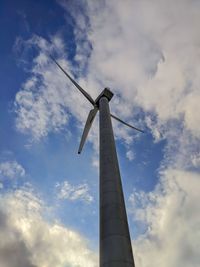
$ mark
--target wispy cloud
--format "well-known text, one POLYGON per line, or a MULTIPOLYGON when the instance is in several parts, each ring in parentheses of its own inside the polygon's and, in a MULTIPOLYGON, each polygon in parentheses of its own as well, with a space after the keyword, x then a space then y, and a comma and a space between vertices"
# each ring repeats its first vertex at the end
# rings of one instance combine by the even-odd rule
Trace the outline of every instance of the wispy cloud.
POLYGON ((25 176, 25 170, 18 162, 14 161, 5 161, 0 163, 0 179, 11 179, 23 177, 25 176))
POLYGON ((67 123, 69 118, 69 114, 66 111, 65 101, 60 90, 64 92, 63 88, 67 87, 65 81, 63 84, 59 74, 56 79, 52 78, 52 72, 55 66, 52 64, 48 65, 48 59, 45 53, 47 50, 51 51, 52 47, 57 48, 62 54, 63 46, 61 39, 54 37, 52 45, 49 45, 47 41, 42 38, 35 36, 26 42, 21 40, 16 43, 17 49, 27 49, 31 47, 39 48, 39 55, 35 58, 31 76, 22 86, 22 90, 17 93, 15 103, 15 107, 17 115, 17 119, 16 123, 17 129, 24 133, 30 133, 34 140, 38 140, 48 135, 49 132, 61 130, 67 123))
POLYGON ((135 155, 132 150, 128 150, 126 153, 126 157, 127 157, 129 161, 133 161, 135 157, 135 155))
POLYGON ((67 181, 65 179, 65 181, 61 183, 57 183, 55 187, 56 187, 57 195, 58 199, 64 199, 72 201, 80 200, 86 203, 90 203, 93 201, 93 197, 89 194, 89 188, 87 184, 86 183, 77 185, 72 185, 67 181))

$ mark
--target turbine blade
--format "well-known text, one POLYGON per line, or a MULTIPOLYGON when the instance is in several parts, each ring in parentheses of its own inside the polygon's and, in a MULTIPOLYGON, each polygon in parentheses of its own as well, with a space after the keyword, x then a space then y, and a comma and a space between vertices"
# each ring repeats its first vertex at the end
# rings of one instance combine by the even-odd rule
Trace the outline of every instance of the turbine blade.
POLYGON ((84 129, 81 139, 80 145, 78 150, 78 154, 80 154, 84 145, 86 139, 88 135, 88 133, 90 129, 94 119, 98 110, 98 109, 96 106, 94 109, 90 110, 86 123, 84 129))
POLYGON ((95 105, 95 102, 89 94, 77 83, 76 82, 61 66, 50 54, 50 57, 55 63, 62 71, 69 79, 78 89, 88 100, 92 105, 95 105))
POLYGON ((133 126, 127 123, 115 116, 111 114, 110 114, 112 118, 113 118, 122 123, 131 128, 141 132, 144 133, 144 131, 133 126))

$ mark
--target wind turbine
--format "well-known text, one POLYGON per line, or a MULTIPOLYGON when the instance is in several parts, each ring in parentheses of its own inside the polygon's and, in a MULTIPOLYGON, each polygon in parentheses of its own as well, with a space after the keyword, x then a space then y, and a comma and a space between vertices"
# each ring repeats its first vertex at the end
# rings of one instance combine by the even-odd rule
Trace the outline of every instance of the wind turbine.
POLYGON ((80 154, 81 152, 92 124, 97 113, 99 110, 100 116, 99 124, 100 134, 100 267, 135 267, 128 224, 122 186, 120 173, 117 156, 112 126, 111 117, 131 128, 141 132, 143 131, 127 123, 110 113, 109 102, 112 99, 113 95, 109 88, 105 88, 95 100, 79 85, 76 82, 61 66, 52 56, 50 56, 55 63, 93 106, 89 113, 83 132, 78 152, 80 154))

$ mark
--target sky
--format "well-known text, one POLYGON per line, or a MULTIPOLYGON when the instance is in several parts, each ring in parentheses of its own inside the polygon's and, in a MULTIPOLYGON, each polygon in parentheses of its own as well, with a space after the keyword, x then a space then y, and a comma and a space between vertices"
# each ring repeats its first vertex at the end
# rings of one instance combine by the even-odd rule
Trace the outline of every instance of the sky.
POLYGON ((136 266, 145 267, 155 266, 166 267, 200 267, 200 217, 198 204, 200 200, 200 65, 200 37, 199 33, 200 17, 200 0, 123 0, 102 0, 98 1, 82 0, 52 0, 46 1, 2 0, 0 4, 0 27, 1 31, 0 54, 0 77, 1 81, 0 102, 0 267, 98 267, 99 233, 99 139, 98 116, 96 117, 81 155, 77 153, 83 128, 91 105, 69 81, 48 56, 51 53, 67 72, 95 99, 106 86, 115 94, 110 103, 111 112, 125 121, 144 130, 144 134, 135 131, 115 121, 113 125, 134 255, 136 266))

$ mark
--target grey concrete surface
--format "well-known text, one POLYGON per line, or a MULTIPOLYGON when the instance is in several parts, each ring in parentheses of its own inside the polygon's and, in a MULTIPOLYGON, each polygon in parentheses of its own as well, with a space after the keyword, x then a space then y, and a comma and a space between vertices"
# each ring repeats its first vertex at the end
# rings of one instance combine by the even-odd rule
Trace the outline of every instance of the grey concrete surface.
POLYGON ((106 97, 102 96, 99 101, 100 120, 100 267, 135 267, 133 256, 131 243, 128 225, 123 193, 119 168, 111 120, 109 106, 109 102, 106 97))

